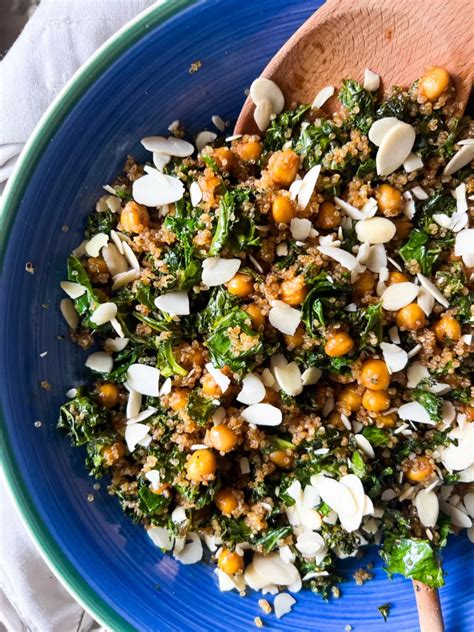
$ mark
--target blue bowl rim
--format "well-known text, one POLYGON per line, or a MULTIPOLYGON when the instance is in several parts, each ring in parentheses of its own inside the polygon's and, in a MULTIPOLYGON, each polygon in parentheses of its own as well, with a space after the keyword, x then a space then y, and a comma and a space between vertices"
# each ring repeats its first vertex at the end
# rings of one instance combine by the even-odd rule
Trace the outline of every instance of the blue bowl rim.
MULTIPOLYGON (((0 223, 3 227, 0 237, 0 271, 2 271, 3 261, 18 208, 38 163, 50 140, 59 129, 65 119, 85 93, 95 82, 121 55, 147 35, 152 30, 180 12, 195 4, 200 0, 164 0, 159 6, 154 5, 142 12, 108 39, 71 78, 57 96, 41 118, 23 149, 3 194, 0 207, 0 223)), ((0 432, 1 462, 11 497, 18 509, 23 523, 46 563, 77 601, 103 626, 109 629, 126 632, 136 630, 93 590, 72 564, 48 530, 33 502, 20 470, 7 432, 5 416, 0 403, 0 432)))

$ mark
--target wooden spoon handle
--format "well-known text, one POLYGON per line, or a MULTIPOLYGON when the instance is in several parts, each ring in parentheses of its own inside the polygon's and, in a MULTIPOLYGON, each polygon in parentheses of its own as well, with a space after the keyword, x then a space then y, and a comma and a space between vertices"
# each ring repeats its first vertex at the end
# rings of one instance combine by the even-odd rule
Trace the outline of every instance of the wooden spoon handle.
POLYGON ((441 607, 438 592, 439 591, 413 579, 413 584, 417 605, 420 628, 420 632, 445 632, 441 607))

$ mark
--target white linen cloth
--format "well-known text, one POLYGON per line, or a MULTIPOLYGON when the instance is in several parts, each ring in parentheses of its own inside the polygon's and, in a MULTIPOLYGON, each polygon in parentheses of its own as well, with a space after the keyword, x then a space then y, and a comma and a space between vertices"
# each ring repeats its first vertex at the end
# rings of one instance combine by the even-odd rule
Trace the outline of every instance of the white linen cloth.
MULTIPOLYGON (((155 0, 43 0, 0 65, 0 189, 10 175, 19 153, 44 111, 66 82, 99 46, 123 25, 143 10, 154 4, 155 0)), ((89 632, 101 628, 67 592, 53 575, 39 554, 21 522, 2 476, 0 482, 0 632, 89 632)))

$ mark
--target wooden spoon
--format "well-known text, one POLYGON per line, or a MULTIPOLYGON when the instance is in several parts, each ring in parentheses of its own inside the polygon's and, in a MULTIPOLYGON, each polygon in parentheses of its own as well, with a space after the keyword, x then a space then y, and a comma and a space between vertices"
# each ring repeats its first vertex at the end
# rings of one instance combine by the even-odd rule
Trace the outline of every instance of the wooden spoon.
MULTIPOLYGON (((472 87, 474 72, 474 13, 472 0, 329 0, 309 18, 279 51, 264 70, 262 76, 273 80, 284 93, 287 108, 294 103, 311 103, 319 90, 328 85, 338 85, 345 77, 362 81, 365 68, 369 68, 382 77, 382 87, 396 85, 408 86, 423 74, 426 69, 434 65, 444 67, 450 74, 457 92, 460 114, 464 109, 472 87)), ((253 118, 254 105, 248 97, 235 126, 235 133, 259 133, 253 118)), ((323 106, 326 111, 333 112, 339 108, 339 103, 334 96, 323 106)))
MULTIPOLYGON (((382 77, 382 87, 396 85, 408 86, 423 74, 426 69, 434 65, 443 67, 449 72, 456 90, 459 113, 464 110, 472 87, 474 71, 474 13, 472 0, 346 0, 329 0, 310 17, 280 50, 263 71, 262 76, 273 80, 283 92, 287 108, 296 103, 311 103, 319 90, 328 85, 337 85, 344 78, 362 79, 365 68, 369 68, 382 77)), ((414 585, 421 632, 445 632, 438 591, 414 580, 414 585)), ((235 133, 259 133, 253 117, 255 107, 249 97, 243 107, 235 127, 235 133)), ((326 111, 333 112, 339 108, 339 103, 334 96, 324 106, 326 111)))

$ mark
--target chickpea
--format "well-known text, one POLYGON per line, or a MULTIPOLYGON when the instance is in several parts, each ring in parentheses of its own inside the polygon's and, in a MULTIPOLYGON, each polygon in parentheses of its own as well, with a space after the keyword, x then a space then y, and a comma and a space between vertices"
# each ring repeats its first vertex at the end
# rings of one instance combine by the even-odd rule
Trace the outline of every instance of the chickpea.
POLYGON ((398 215, 402 208, 402 202, 403 200, 401 192, 393 186, 386 184, 381 184, 376 191, 376 197, 380 211, 387 217, 392 217, 398 215))
POLYGON ((213 398, 218 398, 222 396, 222 391, 214 379, 211 374, 207 373, 202 376, 201 380, 203 393, 207 396, 213 398))
POLYGON ((390 406, 390 398, 387 391, 382 390, 378 391, 367 389, 364 393, 362 399, 362 404, 367 411, 376 413, 386 411, 390 406))
POLYGON ((379 415, 375 417, 377 424, 378 424, 383 427, 387 428, 391 428, 395 426, 397 419, 397 414, 394 412, 384 415, 379 415))
POLYGON ((215 473, 217 466, 215 455, 212 450, 206 449, 200 449, 193 452, 190 458, 186 463, 187 475, 190 480, 197 483, 212 479, 215 473))
POLYGON ((110 409, 114 407, 118 403, 119 399, 119 389, 116 384, 110 383, 105 383, 99 386, 97 396, 100 404, 106 408, 110 409))
POLYGON ((120 222, 125 232, 130 233, 140 233, 149 226, 149 220, 150 220, 148 212, 145 206, 140 205, 133 201, 129 201, 121 212, 120 222))
POLYGON ((237 444, 238 438, 233 430, 224 424, 219 424, 212 427, 209 431, 209 441, 213 447, 220 452, 230 452, 237 444))
POLYGON ((375 359, 368 359, 363 365, 360 372, 359 379, 360 383, 366 388, 375 391, 384 390, 388 388, 390 381, 390 375, 386 364, 383 360, 375 359))
POLYGON ((255 303, 248 304, 244 309, 249 315, 254 328, 259 329, 264 326, 265 322, 265 317, 262 312, 259 306, 255 303))
POLYGON ((354 346, 354 342, 350 335, 343 331, 329 332, 327 341, 324 348, 325 353, 331 357, 340 357, 350 352, 354 346))
POLYGON ((294 455, 290 451, 284 450, 276 450, 278 451, 271 452, 269 456, 270 461, 279 467, 283 469, 289 468, 293 465, 294 459, 294 455))
POLYGON ((400 309, 397 314, 396 321, 399 328, 405 330, 411 330, 416 331, 422 329, 426 324, 426 317, 421 307, 416 303, 412 303, 400 309))
POLYGON ((464 412, 466 415, 466 421, 470 422, 474 422, 474 406, 467 406, 464 411, 464 412))
POLYGON ((409 280, 407 276, 401 272, 397 271, 391 271, 389 274, 388 281, 388 285, 398 284, 399 283, 408 282, 409 280))
POLYGON ((316 219, 316 223, 318 227, 324 230, 329 230, 337 228, 339 226, 341 219, 341 213, 335 206, 332 202, 326 201, 320 205, 318 214, 316 219))
POLYGON ((345 430, 346 428, 342 420, 341 413, 337 411, 333 411, 329 416, 327 420, 330 425, 339 430, 345 430))
POLYGON ((187 343, 183 343, 177 347, 176 352, 180 354, 182 358, 181 362, 184 368, 190 370, 196 367, 203 367, 205 360, 204 351, 203 347, 199 345, 195 345, 187 343))
POLYGON ((296 211, 295 206, 293 202, 289 197, 282 194, 279 194, 274 197, 272 204, 272 216, 275 223, 280 224, 285 224, 289 225, 291 221, 296 215, 296 211))
POLYGON ((289 187, 294 180, 298 172, 299 166, 299 157, 292 149, 286 149, 281 151, 276 151, 270 158, 268 165, 268 170, 271 178, 274 184, 284 187, 289 187))
POLYGON ((280 289, 281 299, 290 306, 299 306, 304 300, 308 291, 305 280, 304 275, 300 275, 289 280, 283 281, 280 289))
POLYGON ((405 240, 408 236, 411 231, 413 226, 411 222, 407 219, 394 219, 393 222, 396 228, 396 236, 401 240, 405 240))
POLYGON ((238 499, 235 490, 231 488, 223 488, 218 491, 215 497, 214 501, 217 507, 223 514, 227 515, 231 515, 234 510, 238 507, 238 499))
POLYGON ((237 154, 242 161, 247 162, 253 162, 257 161, 260 157, 262 153, 263 149, 263 145, 259 140, 248 138, 249 139, 244 139, 236 145, 235 149, 237 154))
POLYGON ((216 206, 218 202, 217 191, 221 184, 221 179, 210 169, 206 169, 203 176, 198 178, 198 183, 202 192, 203 196, 203 201, 208 204, 212 207, 216 206))
POLYGON ((227 284, 227 288, 230 293, 240 298, 245 298, 252 292, 253 288, 253 282, 251 277, 247 274, 238 272, 234 276, 227 284))
POLYGON ((121 458, 125 453, 125 447, 124 443, 120 442, 116 442, 110 445, 102 447, 101 453, 107 466, 111 466, 121 458))
POLYGON ((221 552, 218 558, 218 565, 220 569, 224 572, 229 575, 233 575, 237 573, 242 572, 244 567, 244 563, 243 558, 236 553, 229 550, 225 548, 221 552))
POLYGON ((357 412, 360 408, 362 404, 362 396, 356 386, 352 385, 347 385, 349 386, 344 387, 340 393, 338 399, 339 404, 344 408, 349 410, 352 412, 357 412))
POLYGON ((189 395, 189 390, 184 388, 175 388, 169 396, 168 403, 171 409, 176 412, 182 410, 187 406, 189 395))
POLYGON ((362 298, 367 294, 371 293, 375 285, 375 277, 372 273, 368 271, 363 271, 358 277, 355 282, 353 286, 353 295, 357 298, 362 298))
POLYGON ((284 335, 284 339, 287 346, 292 348, 296 348, 302 345, 304 341, 305 331, 303 327, 299 326, 296 330, 293 335, 284 335))
POLYGON ((221 148, 214 149, 212 155, 220 170, 226 171, 230 171, 233 167, 235 163, 235 157, 231 149, 224 147, 219 147, 221 148))
POLYGON ((430 478, 433 474, 434 468, 430 460, 427 456, 417 456, 411 462, 410 460, 410 465, 405 474, 408 479, 413 482, 424 482, 430 478))
POLYGON ((448 87, 450 83, 450 75, 445 69, 438 67, 432 67, 426 71, 424 75, 419 80, 418 85, 419 93, 429 101, 436 101, 439 97, 448 87))
POLYGON ((107 265, 102 257, 89 257, 86 262, 86 268, 90 278, 93 283, 107 283, 110 276, 107 265))
POLYGON ((444 343, 447 341, 452 341, 454 342, 459 340, 462 332, 460 323, 453 317, 449 316, 443 316, 434 324, 433 329, 435 333, 437 339, 440 343, 444 343))

